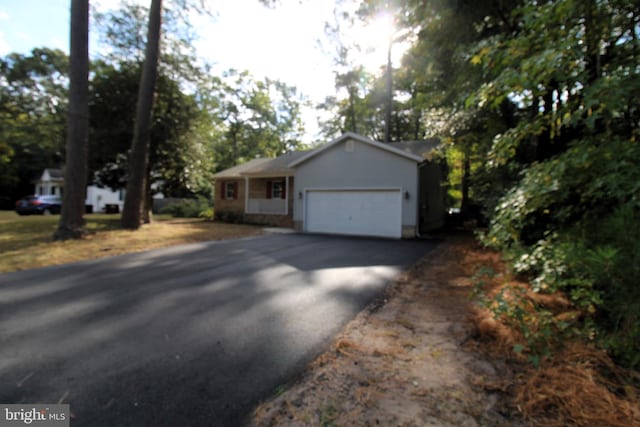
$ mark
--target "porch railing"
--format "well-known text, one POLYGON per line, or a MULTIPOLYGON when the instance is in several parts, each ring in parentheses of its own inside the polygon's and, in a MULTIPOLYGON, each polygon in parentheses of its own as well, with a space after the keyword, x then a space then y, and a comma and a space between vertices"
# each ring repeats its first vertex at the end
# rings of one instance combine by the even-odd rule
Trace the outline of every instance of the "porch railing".
POLYGON ((286 211, 285 199, 248 199, 247 213, 252 214, 275 214, 284 215, 286 211))

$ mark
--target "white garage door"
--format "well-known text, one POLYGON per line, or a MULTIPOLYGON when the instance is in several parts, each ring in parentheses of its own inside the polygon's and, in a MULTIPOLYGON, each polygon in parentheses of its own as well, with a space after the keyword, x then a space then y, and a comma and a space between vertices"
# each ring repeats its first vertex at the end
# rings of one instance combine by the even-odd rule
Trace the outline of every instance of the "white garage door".
POLYGON ((306 192, 305 221, 305 230, 310 232, 401 238, 402 226, 402 199, 400 190, 360 190, 330 191, 310 190, 306 192))

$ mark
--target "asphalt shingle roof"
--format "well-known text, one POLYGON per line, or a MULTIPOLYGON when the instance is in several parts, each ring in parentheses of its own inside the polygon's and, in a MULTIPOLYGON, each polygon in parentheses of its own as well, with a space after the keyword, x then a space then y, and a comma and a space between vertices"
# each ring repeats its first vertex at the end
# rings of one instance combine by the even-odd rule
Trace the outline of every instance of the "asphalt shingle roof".
MULTIPOLYGON (((297 160, 309 155, 316 150, 321 150, 323 145, 310 150, 291 152, 275 158, 258 158, 242 164, 221 171, 214 175, 214 178, 239 178, 247 176, 263 176, 265 177, 294 175, 294 168, 288 166, 297 160)), ((439 139, 430 139, 421 141, 405 141, 390 143, 389 146, 406 153, 426 159, 430 153, 439 143, 439 139)))
POLYGON ((47 171, 48 169, 49 174, 52 179, 62 179, 64 178, 64 174, 62 169, 60 169, 48 168, 47 171))

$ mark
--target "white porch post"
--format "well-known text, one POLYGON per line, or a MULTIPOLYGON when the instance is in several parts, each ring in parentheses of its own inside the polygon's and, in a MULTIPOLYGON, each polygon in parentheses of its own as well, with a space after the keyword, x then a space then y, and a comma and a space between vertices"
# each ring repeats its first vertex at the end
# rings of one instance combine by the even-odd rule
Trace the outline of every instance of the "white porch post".
POLYGON ((245 188, 244 209, 244 213, 247 213, 248 208, 249 192, 249 177, 245 176, 245 188))
POLYGON ((285 176, 285 211, 284 216, 288 215, 288 198, 289 190, 288 192, 289 184, 289 176, 285 176))

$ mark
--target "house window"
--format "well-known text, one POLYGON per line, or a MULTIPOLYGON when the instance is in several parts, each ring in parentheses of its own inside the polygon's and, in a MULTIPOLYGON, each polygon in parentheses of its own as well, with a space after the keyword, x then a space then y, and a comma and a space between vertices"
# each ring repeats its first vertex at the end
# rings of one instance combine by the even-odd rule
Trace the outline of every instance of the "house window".
POLYGON ((229 200, 233 200, 237 198, 237 183, 235 182, 225 182, 224 185, 224 199, 229 200))
POLYGON ((285 186, 284 182, 280 181, 274 181, 272 182, 271 183, 271 198, 279 198, 284 199, 285 197, 285 186))
POLYGON ((118 194, 118 200, 120 201, 124 201, 125 191, 124 189, 119 189, 118 194))
POLYGON ((51 195, 56 195, 56 186, 52 186, 50 192, 51 195))

